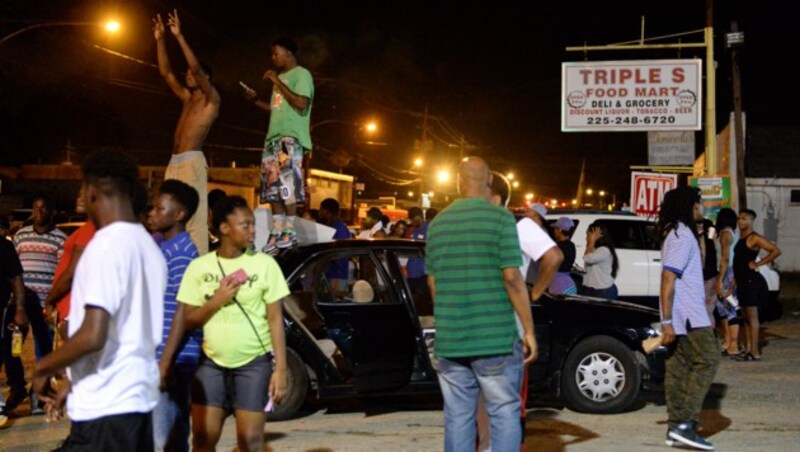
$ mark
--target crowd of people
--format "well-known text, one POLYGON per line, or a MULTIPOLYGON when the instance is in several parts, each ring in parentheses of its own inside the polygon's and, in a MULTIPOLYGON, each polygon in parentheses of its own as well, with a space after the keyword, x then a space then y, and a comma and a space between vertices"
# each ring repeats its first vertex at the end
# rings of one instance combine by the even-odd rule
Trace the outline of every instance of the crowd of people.
MULTIPOLYGON (((33 201, 32 223, 0 242, 0 305, 3 309, 0 352, 10 392, 4 401, 0 392, 0 427, 15 408, 29 398, 31 413, 70 419, 72 428, 61 449, 190 450, 215 450, 226 418, 234 413, 239 450, 264 450, 264 420, 287 391, 288 377, 282 301, 289 293, 285 277, 272 254, 297 244, 296 217, 306 198, 303 173, 312 149, 309 121, 315 91, 311 73, 297 63, 298 44, 288 38, 277 38, 270 48, 273 68, 262 75, 273 87, 268 101, 243 83, 244 96, 271 116, 263 148, 258 202, 270 205, 273 220, 265 248, 255 251, 256 217, 245 199, 209 190, 203 143, 220 110, 221 98, 211 82, 211 70, 198 61, 182 32, 177 10, 164 23, 160 15, 152 19, 160 74, 183 105, 165 178, 149 200, 134 161, 121 152, 99 152, 84 160, 76 210, 85 212, 89 220, 69 237, 53 225, 53 204, 43 195, 33 201), (28 391, 17 341, 31 330, 35 347, 35 374, 28 391), (167 54, 167 28, 179 46, 189 66, 183 83, 174 75, 167 54)), ((612 239, 601 221, 587 228, 584 282, 578 287, 570 275, 577 251, 570 239, 575 223, 565 216, 548 225, 546 206, 532 203, 518 222, 507 208, 510 185, 479 157, 466 157, 459 166, 459 199, 441 211, 411 207, 407 219, 392 222, 376 206, 368 210, 356 238, 426 240, 426 258, 409 259, 406 270, 412 292, 427 285, 434 302, 439 383, 444 397, 444 450, 519 450, 523 445, 528 364, 538 357, 531 307, 546 292, 616 299, 619 263, 612 239)), ((723 354, 744 362, 760 361, 758 307, 765 299, 766 284, 756 269, 780 256, 780 248, 753 230, 756 212, 720 210, 715 228, 703 221, 698 190, 681 186, 665 194, 657 229, 662 250, 661 319, 663 344, 668 347, 665 389, 669 419, 666 443, 710 450, 713 446, 697 432, 701 405, 723 354)), ((339 201, 328 197, 307 218, 333 227, 335 240, 355 238, 341 218, 339 201)), ((327 270, 332 284, 347 284, 347 261, 327 270)))

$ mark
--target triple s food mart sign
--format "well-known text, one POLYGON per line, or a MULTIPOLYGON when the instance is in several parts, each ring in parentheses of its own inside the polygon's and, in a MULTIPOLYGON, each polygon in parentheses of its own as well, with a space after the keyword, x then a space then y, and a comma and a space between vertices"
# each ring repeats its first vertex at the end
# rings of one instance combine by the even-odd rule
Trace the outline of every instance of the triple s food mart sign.
POLYGON ((700 59, 680 60, 655 60, 584 62, 568 62, 562 64, 562 96, 561 125, 562 131, 643 131, 662 130, 667 131, 700 130, 702 122, 702 76, 700 59))

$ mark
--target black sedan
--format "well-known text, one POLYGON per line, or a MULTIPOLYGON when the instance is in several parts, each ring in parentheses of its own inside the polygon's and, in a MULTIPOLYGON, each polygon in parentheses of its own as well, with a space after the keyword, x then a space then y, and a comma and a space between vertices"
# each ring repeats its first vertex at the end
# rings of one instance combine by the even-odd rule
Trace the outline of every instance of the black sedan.
MULTIPOLYGON (((424 264, 424 242, 404 240, 346 240, 303 246, 283 252, 278 259, 292 292, 284 304, 290 380, 288 393, 269 418, 276 421, 291 418, 309 397, 329 398, 431 393, 439 392, 433 348, 435 333, 432 301, 421 269, 424 264)), ((540 357, 529 367, 529 390, 548 392, 569 408, 590 413, 611 413, 630 409, 646 380, 657 383, 663 381, 664 361, 663 347, 646 355, 641 342, 656 335, 655 326, 659 320, 657 311, 637 305, 577 296, 546 296, 532 306, 540 357)))

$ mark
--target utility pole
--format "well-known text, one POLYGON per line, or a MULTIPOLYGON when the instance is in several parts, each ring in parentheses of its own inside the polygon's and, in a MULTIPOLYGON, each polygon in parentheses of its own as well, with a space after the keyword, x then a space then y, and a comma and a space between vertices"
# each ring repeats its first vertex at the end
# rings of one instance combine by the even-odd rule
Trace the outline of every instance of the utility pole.
POLYGON ((738 24, 734 21, 731 25, 731 33, 726 36, 726 44, 731 50, 734 115, 735 146, 736 154, 736 177, 739 208, 747 208, 745 165, 745 148, 742 111, 741 82, 738 50, 744 41, 744 34, 738 32, 738 24))
POLYGON ((705 36, 704 40, 706 45, 706 110, 705 124, 706 170, 708 176, 716 176, 718 172, 718 159, 716 133, 716 98, 715 93, 716 89, 715 76, 715 71, 713 29, 713 0, 706 0, 706 17, 705 36))
POLYGON ((582 161, 581 171, 580 172, 577 190, 576 197, 578 208, 582 207, 583 203, 583 199, 585 179, 585 164, 586 160, 585 157, 582 161))

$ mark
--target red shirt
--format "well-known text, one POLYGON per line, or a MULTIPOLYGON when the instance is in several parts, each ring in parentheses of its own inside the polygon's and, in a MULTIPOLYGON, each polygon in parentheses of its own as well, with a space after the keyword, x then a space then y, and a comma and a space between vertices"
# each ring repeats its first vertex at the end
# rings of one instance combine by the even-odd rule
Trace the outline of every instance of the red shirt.
MULTIPOLYGON (((94 235, 96 230, 91 220, 87 222, 71 234, 65 242, 63 254, 57 265, 53 281, 56 282, 62 274, 69 267, 76 245, 85 248, 94 235)), ((64 319, 68 316, 70 308, 70 293, 67 293, 64 297, 57 301, 56 308, 60 319, 64 319)))

